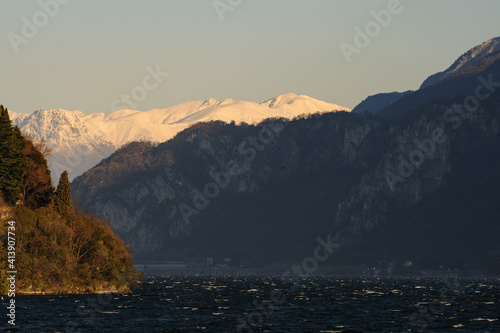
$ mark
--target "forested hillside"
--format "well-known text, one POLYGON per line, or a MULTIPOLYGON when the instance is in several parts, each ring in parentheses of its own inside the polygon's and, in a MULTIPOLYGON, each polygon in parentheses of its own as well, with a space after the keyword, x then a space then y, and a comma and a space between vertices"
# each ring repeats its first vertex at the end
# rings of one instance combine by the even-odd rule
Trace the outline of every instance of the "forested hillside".
POLYGON ((34 142, 28 137, 23 136, 18 127, 12 126, 7 109, 0 105, 0 219, 2 228, 0 232, 0 290, 3 295, 8 291, 7 271, 16 270, 16 293, 83 293, 125 291, 141 277, 134 268, 130 253, 131 249, 117 236, 105 222, 93 215, 73 208, 67 171, 62 173, 56 190, 52 185, 51 175, 47 165, 46 156, 50 153, 41 142, 34 142))

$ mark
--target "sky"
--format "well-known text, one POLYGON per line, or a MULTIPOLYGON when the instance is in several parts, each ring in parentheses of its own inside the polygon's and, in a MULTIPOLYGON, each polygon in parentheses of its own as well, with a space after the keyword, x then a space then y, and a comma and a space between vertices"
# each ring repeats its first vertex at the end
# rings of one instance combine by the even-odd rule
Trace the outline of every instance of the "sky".
POLYGON ((500 35, 500 0, 369 0, 141 0, 0 0, 0 102, 14 112, 30 113, 38 109, 62 108, 68 110, 79 110, 87 114, 95 112, 109 113, 118 109, 146 110, 167 107, 187 101, 214 98, 220 101, 228 98, 258 102, 289 92, 306 95, 328 102, 352 108, 368 96, 376 93, 417 89, 427 76, 446 69, 459 56, 475 45, 500 35))

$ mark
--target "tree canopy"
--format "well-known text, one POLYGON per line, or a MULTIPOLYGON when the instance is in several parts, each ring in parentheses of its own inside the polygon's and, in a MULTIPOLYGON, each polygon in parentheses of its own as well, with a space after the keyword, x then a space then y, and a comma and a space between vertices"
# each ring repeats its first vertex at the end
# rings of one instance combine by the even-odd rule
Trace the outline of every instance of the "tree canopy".
POLYGON ((65 216, 71 215, 73 211, 73 207, 72 203, 71 194, 70 184, 67 171, 64 171, 61 175, 59 181, 55 194, 54 199, 54 209, 62 215, 65 216))
POLYGON ((17 200, 21 191, 21 185, 26 168, 28 163, 23 153, 25 143, 22 134, 17 126, 12 126, 7 108, 0 104, 0 190, 3 194, 5 201, 10 204, 14 204, 17 200))

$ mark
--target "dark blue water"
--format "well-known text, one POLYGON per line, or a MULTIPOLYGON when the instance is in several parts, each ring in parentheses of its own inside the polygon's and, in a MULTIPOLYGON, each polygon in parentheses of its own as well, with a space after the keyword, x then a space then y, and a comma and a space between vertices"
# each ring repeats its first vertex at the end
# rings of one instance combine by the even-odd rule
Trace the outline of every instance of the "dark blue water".
POLYGON ((2 301, 2 331, 26 332, 365 332, 500 332, 500 280, 440 280, 405 278, 398 279, 328 278, 309 278, 294 282, 280 278, 249 277, 173 277, 160 276, 147 278, 142 287, 130 294, 110 295, 100 295, 16 297, 16 329, 7 328, 5 301, 2 301))

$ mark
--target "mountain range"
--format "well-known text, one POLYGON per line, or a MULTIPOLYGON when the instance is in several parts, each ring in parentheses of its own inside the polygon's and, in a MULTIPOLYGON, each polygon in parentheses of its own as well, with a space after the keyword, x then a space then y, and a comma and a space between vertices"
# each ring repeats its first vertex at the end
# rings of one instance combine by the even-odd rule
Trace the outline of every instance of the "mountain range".
MULTIPOLYGON (((418 90, 406 94, 374 115, 343 112, 316 114, 292 119, 270 119, 250 126, 214 121, 195 124, 164 143, 137 142, 126 145, 73 181, 72 191, 83 207, 109 220, 114 229, 136 249, 136 259, 163 261, 205 257, 232 258, 237 263, 254 267, 302 262, 311 257, 318 242, 332 240, 337 249, 323 265, 344 265, 370 267, 411 267, 425 269, 480 270, 500 274, 500 204, 500 87, 500 60, 492 49, 483 45, 466 53, 452 71, 418 90)), ((486 45, 496 45, 496 39, 492 39, 486 45)))
POLYGON ((212 98, 204 101, 192 101, 161 109, 155 109, 143 112, 135 110, 119 110, 106 115, 102 113, 85 114, 80 111, 69 111, 60 109, 46 110, 41 109, 29 114, 10 112, 10 116, 14 123, 20 127, 21 131, 36 140, 44 140, 48 147, 52 149, 52 154, 49 158, 49 167, 56 176, 66 169, 69 173, 70 180, 80 175, 114 152, 125 143, 142 140, 154 142, 163 142, 172 138, 179 132, 198 122, 217 120, 228 122, 255 124, 267 118, 282 118, 291 119, 300 115, 318 112, 327 112, 337 110, 350 111, 346 108, 335 104, 325 102, 303 95, 288 93, 258 103, 229 99, 219 102, 212 98))

